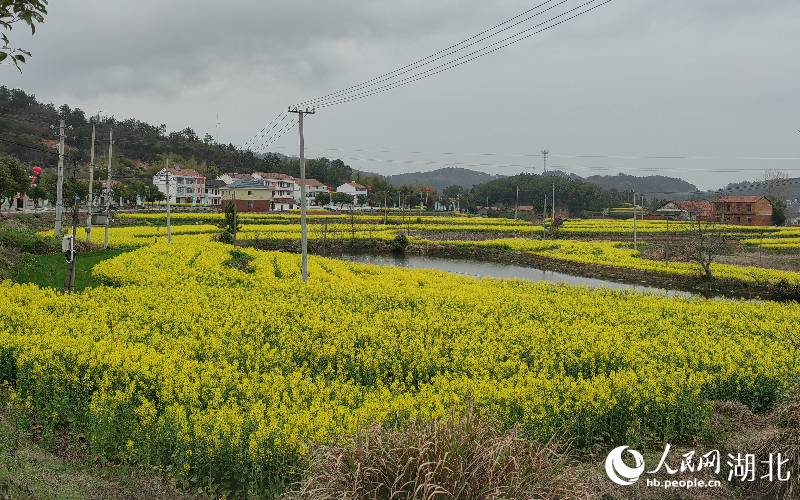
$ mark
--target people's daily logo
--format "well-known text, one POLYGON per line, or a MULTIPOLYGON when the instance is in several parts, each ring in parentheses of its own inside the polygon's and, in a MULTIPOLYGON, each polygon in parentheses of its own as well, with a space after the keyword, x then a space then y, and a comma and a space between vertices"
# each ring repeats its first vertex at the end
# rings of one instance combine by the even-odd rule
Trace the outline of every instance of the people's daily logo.
POLYGON ((625 446, 620 446, 611 451, 606 460, 605 465, 607 474, 610 479, 617 484, 625 486, 635 483, 644 472, 645 467, 643 457, 640 453, 625 446), (623 461, 622 453, 626 451, 635 459, 635 467, 629 467, 623 461))
POLYGON ((721 481, 714 478, 722 473, 722 479, 726 476, 728 481, 753 482, 759 480, 786 482, 791 479, 791 463, 782 453, 771 453, 762 461, 754 454, 727 454, 727 461, 719 450, 712 450, 702 455, 693 450, 685 452, 678 457, 679 463, 670 458, 671 445, 667 444, 658 464, 653 470, 645 472, 645 462, 642 454, 626 446, 617 447, 610 452, 605 462, 606 473, 611 481, 622 486, 629 486, 637 482, 643 474, 657 474, 663 470, 662 475, 647 480, 647 487, 680 488, 712 488, 721 486, 721 481), (633 458, 634 466, 630 466, 623 461, 623 457, 630 459, 626 454, 633 458), (685 477, 702 473, 705 477, 685 477), (724 474, 724 466, 727 466, 727 474, 724 474))

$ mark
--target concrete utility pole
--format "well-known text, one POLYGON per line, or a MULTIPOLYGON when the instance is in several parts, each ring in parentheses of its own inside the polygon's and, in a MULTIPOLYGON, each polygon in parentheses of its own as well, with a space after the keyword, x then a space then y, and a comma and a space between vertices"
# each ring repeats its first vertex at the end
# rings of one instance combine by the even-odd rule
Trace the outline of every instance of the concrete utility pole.
POLYGON ((167 224, 167 233, 168 243, 171 243, 171 231, 170 208, 170 184, 169 173, 170 175, 169 166, 169 157, 166 160, 166 202, 167 224))
POLYGON ((93 124, 92 131, 92 137, 90 163, 90 176, 88 190, 87 218, 86 233, 86 243, 90 243, 92 225, 91 221, 93 204, 93 194, 92 190, 93 180, 94 158, 95 150, 95 124, 93 124))
POLYGON ((543 174, 546 173, 546 162, 549 152, 549 150, 543 150, 542 152, 544 168, 543 166, 543 174))
POLYGON ((554 223, 555 219, 555 202, 554 189, 555 185, 553 182, 552 194, 553 192, 552 203, 552 210, 551 223, 551 227, 554 223))
POLYGON ((238 217, 238 213, 236 205, 235 190, 231 190, 232 195, 233 211, 234 212, 233 216, 233 246, 236 247, 237 245, 237 239, 238 217))
POLYGON ((59 156, 58 165, 57 192, 56 207, 55 230, 55 238, 61 238, 63 201, 62 199, 63 189, 63 171, 64 149, 64 143, 65 137, 64 133, 65 123, 64 119, 60 119, 58 151, 59 156))
POLYGON ((636 215, 636 196, 634 192, 633 217, 634 241, 634 249, 637 250, 637 236, 636 215))
POLYGON ((543 217, 543 239, 546 239, 546 212, 547 214, 546 207, 546 193, 544 196, 543 217))
POLYGON ((109 157, 107 181, 106 196, 106 222, 105 227, 104 248, 108 249, 109 243, 109 233, 110 217, 111 195, 112 171, 113 136, 113 129, 110 129, 109 134, 109 157))
POLYGON ((301 186, 301 243, 302 265, 302 279, 304 283, 308 280, 307 230, 306 211, 307 202, 306 197, 305 157, 304 154, 304 137, 303 118, 305 114, 315 114, 314 109, 308 110, 308 107, 305 110, 289 108, 289 112, 298 114, 299 120, 300 150, 300 164, 301 186))
MULTIPOLYGON (((67 256, 68 267, 65 277, 65 285, 64 294, 74 294, 75 288, 75 279, 77 252, 74 249, 74 243, 76 239, 76 235, 78 216, 78 205, 79 199, 77 195, 73 201, 74 204, 73 211, 72 232, 69 241, 69 248, 67 256)), ((77 164, 73 162, 73 185, 76 181, 76 176, 77 164)))
POLYGON ((517 220, 518 216, 519 191, 519 187, 517 185, 516 190, 515 210, 515 220, 517 220))

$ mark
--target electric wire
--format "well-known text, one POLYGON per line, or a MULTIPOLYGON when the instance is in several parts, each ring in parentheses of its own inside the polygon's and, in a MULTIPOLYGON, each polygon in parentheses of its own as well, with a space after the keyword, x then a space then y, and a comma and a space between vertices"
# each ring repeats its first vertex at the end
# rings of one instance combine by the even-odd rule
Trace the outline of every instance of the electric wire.
POLYGON ((358 85, 347 88, 321 97, 310 101, 303 101, 296 106, 303 106, 313 101, 322 99, 337 95, 352 89, 356 89, 381 78, 388 76, 429 59, 449 50, 459 46, 491 31, 531 12, 549 3, 554 0, 549 0, 541 4, 493 27, 456 44, 450 46, 433 54, 391 72, 384 74, 358 85))
MULTIPOLYGON (((329 107, 380 93, 438 74, 499 50, 551 28, 557 26, 606 4, 612 0, 607 0, 563 19, 559 19, 583 8, 599 0, 592 0, 530 28, 482 48, 424 71, 379 87, 374 86, 380 82, 394 79, 401 74, 426 66, 435 60, 443 58, 442 53, 465 44, 548 4, 551 0, 538 5, 511 19, 470 38, 411 64, 363 83, 332 94, 300 103, 296 107, 301 107, 306 104, 316 103, 315 107, 329 107), (542 26, 545 27, 532 33, 524 34, 542 26), (357 93, 353 93, 365 89, 370 89, 357 93), (554 24, 546 25, 557 20, 554 24)), ((263 142, 256 148, 263 149, 276 141, 282 134, 278 134, 275 138, 263 142)), ((481 39, 485 40, 523 22, 521 21, 481 39)), ((255 137, 244 144, 249 145, 259 141, 258 136, 264 133, 263 129, 255 137)), ((541 12, 546 12, 555 7, 564 3, 569 0, 563 1, 541 12)), ((461 48, 446 55, 451 55, 465 48, 461 48)), ((465 46, 471 46, 479 42, 473 42, 465 46)), ((528 20, 536 16, 530 16, 524 20, 528 20)), ((272 121, 279 119, 281 114, 272 121)))
MULTIPOLYGON (((358 90, 374 86, 382 82, 394 79, 398 76, 425 66, 477 44, 527 21, 553 9, 570 0, 562 0, 558 3, 551 6, 544 10, 492 34, 467 44, 467 42, 482 35, 477 35, 465 41, 438 52, 419 61, 408 65, 359 85, 322 97, 303 102, 296 105, 299 106, 313 105, 319 102, 329 100, 338 95, 352 93, 358 90), (461 46, 460 48, 448 52, 450 49, 461 46)), ((541 7, 555 0, 550 0, 514 18, 515 19, 541 7)), ((494 30, 496 27, 486 31, 481 34, 494 30)), ((501 23, 506 24, 512 20, 501 23)))
POLYGON ((376 87, 367 91, 338 99, 319 103, 316 107, 323 108, 336 105, 370 96, 400 87, 429 77, 457 67, 511 45, 564 23, 612 1, 608 0, 600 4, 548 26, 547 24, 598 0, 591 0, 582 5, 557 16, 515 35, 508 37, 481 49, 469 53, 424 71, 380 87, 376 87), (511 40, 542 25, 546 27, 515 40, 511 40))

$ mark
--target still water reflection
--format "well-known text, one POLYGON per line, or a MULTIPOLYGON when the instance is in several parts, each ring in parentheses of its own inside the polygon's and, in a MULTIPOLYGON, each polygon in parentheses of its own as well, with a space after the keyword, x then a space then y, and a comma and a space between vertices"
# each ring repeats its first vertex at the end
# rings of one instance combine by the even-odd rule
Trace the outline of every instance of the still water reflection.
POLYGON ((561 273, 502 263, 440 257, 398 254, 390 253, 384 254, 350 253, 327 255, 329 257, 348 261, 379 265, 385 265, 421 269, 436 269, 459 274, 477 277, 495 277, 524 279, 534 281, 564 282, 575 285, 580 284, 597 287, 604 287, 663 293, 671 295, 692 296, 689 292, 653 288, 644 286, 632 285, 570 275, 561 273))

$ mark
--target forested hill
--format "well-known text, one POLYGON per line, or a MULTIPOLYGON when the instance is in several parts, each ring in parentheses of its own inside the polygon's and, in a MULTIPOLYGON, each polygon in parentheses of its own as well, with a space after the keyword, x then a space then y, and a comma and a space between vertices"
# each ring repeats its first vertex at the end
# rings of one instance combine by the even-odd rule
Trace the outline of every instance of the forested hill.
MULTIPOLYGON (((42 103, 22 90, 0 86, 0 155, 13 155, 29 166, 40 166, 47 170, 56 168, 58 158, 55 154, 60 116, 64 117, 66 124, 66 153, 80 164, 88 164, 90 157, 92 125, 96 127, 96 164, 108 164, 109 132, 113 129, 112 172, 118 179, 148 178, 163 167, 167 156, 182 163, 184 167, 193 168, 211 178, 226 172, 248 173, 257 172, 276 172, 299 176, 299 160, 273 153, 257 156, 251 152, 242 152, 232 144, 217 144, 207 132, 202 139, 190 128, 168 133, 165 125, 153 125, 131 118, 119 120, 112 116, 95 117, 87 116, 81 109, 42 103)), ((335 186, 350 181, 353 169, 341 161, 322 158, 308 161, 308 174, 326 184, 335 186)), ((104 178, 103 170, 99 170, 99 178, 104 178)))
POLYGON ((604 189, 615 189, 619 191, 632 191, 650 196, 661 196, 670 199, 679 199, 681 195, 687 195, 698 190, 696 186, 679 178, 675 178, 658 175, 639 177, 620 173, 615 176, 602 176, 598 175, 587 177, 584 181, 592 183, 604 189))
POLYGON ((503 177, 499 175, 491 175, 483 172, 462 168, 449 167, 427 172, 420 172, 392 175, 390 178, 391 185, 400 186, 404 184, 413 185, 426 185, 437 189, 441 191, 448 187, 456 185, 466 188, 470 188, 474 185, 503 177))

